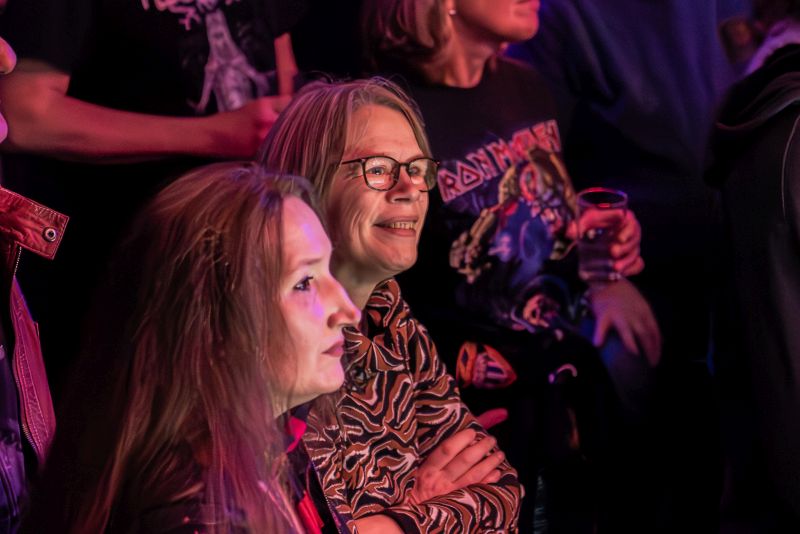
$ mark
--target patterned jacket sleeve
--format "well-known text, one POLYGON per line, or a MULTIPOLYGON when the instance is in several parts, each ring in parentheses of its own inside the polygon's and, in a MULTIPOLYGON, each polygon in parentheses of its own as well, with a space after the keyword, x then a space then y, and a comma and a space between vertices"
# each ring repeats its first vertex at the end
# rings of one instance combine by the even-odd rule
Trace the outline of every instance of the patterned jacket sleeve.
MULTIPOLYGON (((435 533, 516 532, 520 503, 523 493, 517 474, 506 460, 498 467, 501 471, 501 479, 495 484, 475 484, 416 505, 406 504, 389 508, 382 512, 399 523, 405 532, 435 533)), ((405 325, 411 370, 416 380, 415 400, 418 426, 417 436, 419 456, 424 458, 443 440, 458 431, 467 428, 472 428, 483 436, 488 435, 461 400, 455 381, 447 372, 426 329, 411 317, 407 305, 404 314, 407 318, 405 325)))

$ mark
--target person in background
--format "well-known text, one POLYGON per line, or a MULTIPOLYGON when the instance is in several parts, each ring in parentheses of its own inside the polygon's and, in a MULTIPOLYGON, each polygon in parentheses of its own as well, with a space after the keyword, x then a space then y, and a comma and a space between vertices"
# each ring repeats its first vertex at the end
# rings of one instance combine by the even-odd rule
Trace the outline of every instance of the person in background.
POLYGON ((417 321, 402 296, 394 277, 414 264, 431 192, 435 184, 436 168, 417 108, 397 86, 381 78, 336 84, 317 82, 305 86, 279 117, 262 148, 260 161, 269 172, 306 174, 315 186, 334 247, 331 270, 363 313, 359 329, 346 329, 346 387, 338 393, 335 414, 327 415, 312 410, 304 441, 315 466, 325 496, 337 510, 356 519, 352 524, 360 533, 441 532, 454 533, 515 532, 522 490, 515 471, 462 402, 453 378, 448 374, 425 327, 417 321))
POLYGON ((714 365, 721 407, 726 473, 721 510, 721 533, 787 533, 800 531, 800 424, 796 415, 800 412, 800 337, 797 326, 800 315, 800 141, 797 130, 800 111, 800 4, 797 0, 754 0, 753 17, 765 36, 748 67, 749 75, 731 89, 717 119, 711 140, 713 156, 706 178, 719 192, 722 208, 722 231, 714 248, 718 251, 714 365))
POLYGON ((61 378, 76 357, 87 300, 82 296, 91 293, 115 243, 136 212, 159 188, 189 169, 212 160, 250 158, 293 91, 295 68, 288 31, 301 15, 305 4, 300 0, 180 2, 100 0, 29 0, 11 2, 0 26, 20 53, 20 63, 14 75, 0 82, 0 95, 12 129, 2 162, 5 183, 24 194, 71 216, 71 228, 58 259, 51 264, 32 262, 30 271, 21 282, 43 327, 44 353, 57 354, 48 364, 58 405, 61 378))
MULTIPOLYGON (((39 341, 38 328, 31 316, 16 277, 23 249, 49 259, 53 258, 61 242, 68 219, 65 215, 49 209, 5 188, 0 186, 0 290, 5 303, 0 314, 0 477, 4 481, 0 490, 0 534, 16 533, 22 515, 27 508, 28 484, 43 465, 55 431, 55 417, 39 341)), ((15 52, 5 40, 0 37, 0 74, 5 75, 14 69, 16 62, 15 52)), ((0 113, 0 141, 5 139, 8 127, 4 117, 0 113)), ((5 7, 5 0, 1 0, 0 8, 5 7)))
POLYGON ((718 417, 708 365, 711 276, 705 258, 712 225, 710 194, 703 181, 708 136, 716 109, 726 89, 735 81, 740 68, 728 62, 718 31, 721 23, 746 13, 746 0, 723 0, 699 3, 676 0, 631 3, 623 0, 541 0, 539 30, 533 38, 509 47, 508 54, 536 67, 556 100, 566 165, 577 187, 600 185, 627 191, 631 208, 639 215, 643 230, 642 255, 648 267, 637 279, 637 285, 651 304, 664 336, 663 358, 654 383, 649 421, 636 432, 653 446, 631 448, 630 457, 647 466, 629 482, 632 513, 655 520, 648 529, 680 530, 688 522, 708 530, 716 530, 720 472, 718 417))
MULTIPOLYGON (((617 410, 612 406, 602 409, 607 373, 629 416, 641 418, 651 373, 660 356, 660 333, 648 304, 629 280, 588 285, 579 280, 575 252, 576 195, 561 157, 561 142, 555 106, 543 80, 532 69, 499 55, 508 42, 528 40, 538 29, 538 2, 464 0, 365 0, 361 23, 373 67, 381 72, 402 74, 421 110, 435 156, 443 161, 437 175, 438 187, 430 195, 430 223, 420 242, 420 257, 415 267, 398 280, 420 319, 428 324, 447 364, 453 365, 466 402, 478 413, 495 408, 508 409, 509 421, 492 428, 528 491, 519 526, 525 533, 534 530, 534 505, 546 503, 549 528, 573 532, 594 529, 596 500, 608 492, 596 490, 597 476, 580 474, 601 465, 607 447, 599 445, 610 435, 601 420, 617 410), (564 386, 555 377, 566 365, 577 371, 576 387, 564 386), (561 409, 562 397, 585 397, 570 408, 561 409), (572 430, 577 420, 583 432, 579 441, 572 430)), ((644 267, 638 252, 639 228, 633 213, 628 211, 612 248, 616 270, 625 275, 637 274, 644 267)))
POLYGON ((297 454, 294 431, 300 423, 289 416, 320 396, 337 390, 343 382, 343 326, 358 323, 359 313, 328 269, 332 246, 310 204, 310 186, 301 178, 267 176, 254 164, 232 162, 205 166, 186 174, 161 191, 141 213, 108 273, 109 283, 96 304, 94 322, 72 388, 41 484, 35 488, 32 511, 23 528, 31 532, 225 532, 314 532, 314 517, 331 515, 324 500, 315 503, 306 488, 303 462, 289 462, 286 454, 297 454))

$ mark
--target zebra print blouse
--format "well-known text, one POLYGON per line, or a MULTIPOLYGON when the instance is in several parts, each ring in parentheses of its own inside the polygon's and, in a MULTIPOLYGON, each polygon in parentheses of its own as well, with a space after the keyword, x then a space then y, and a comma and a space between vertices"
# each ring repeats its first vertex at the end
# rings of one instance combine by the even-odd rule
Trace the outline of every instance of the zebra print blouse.
MULTIPOLYGON (((365 308, 360 332, 353 329, 346 332, 347 348, 344 362, 347 379, 337 398, 335 414, 325 415, 313 409, 308 420, 308 428, 303 438, 329 504, 336 511, 335 516, 355 519, 379 513, 390 516, 407 532, 434 533, 515 532, 519 506, 523 491, 514 469, 505 460, 500 467, 502 475, 499 482, 492 484, 476 484, 418 504, 408 503, 407 496, 414 485, 416 468, 441 441, 463 428, 472 428, 482 435, 487 435, 461 400, 453 378, 447 373, 425 328, 413 318, 396 281, 391 279, 376 287, 365 308)), ((356 531, 351 519, 338 526, 341 532, 356 531)))

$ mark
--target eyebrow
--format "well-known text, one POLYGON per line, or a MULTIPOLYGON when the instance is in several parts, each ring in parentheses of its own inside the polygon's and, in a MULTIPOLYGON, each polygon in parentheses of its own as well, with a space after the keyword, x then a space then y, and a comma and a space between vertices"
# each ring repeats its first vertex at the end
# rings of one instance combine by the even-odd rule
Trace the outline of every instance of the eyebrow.
MULTIPOLYGON (((298 270, 304 267, 312 266, 323 262, 325 256, 319 255, 321 256, 306 257, 296 261, 286 262, 289 267, 288 272, 293 272, 298 270)), ((293 260, 295 258, 290 258, 293 260)))
POLYGON ((368 153, 361 156, 349 157, 345 158, 343 154, 343 161, 364 159, 368 159, 374 157, 387 157, 395 160, 401 163, 423 158, 432 158, 420 152, 418 155, 413 156, 402 161, 394 157, 387 154, 381 153, 368 153))
POLYGON ((332 247, 324 247, 316 253, 298 257, 296 256, 289 257, 285 264, 286 272, 288 274, 292 274, 303 268, 319 264, 324 264, 327 256, 329 258, 333 251, 332 247))

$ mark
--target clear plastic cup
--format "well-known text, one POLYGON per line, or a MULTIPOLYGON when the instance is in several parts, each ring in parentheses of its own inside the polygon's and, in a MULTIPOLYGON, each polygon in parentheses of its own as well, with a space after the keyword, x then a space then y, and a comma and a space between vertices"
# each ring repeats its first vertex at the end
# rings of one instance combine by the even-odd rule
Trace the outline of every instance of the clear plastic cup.
POLYGON ((626 212, 628 199, 626 193, 618 190, 600 187, 593 187, 579 192, 577 196, 579 237, 578 241, 579 275, 586 282, 603 281, 615 281, 622 278, 622 274, 614 269, 614 262, 610 253, 610 249, 622 227, 626 212))

